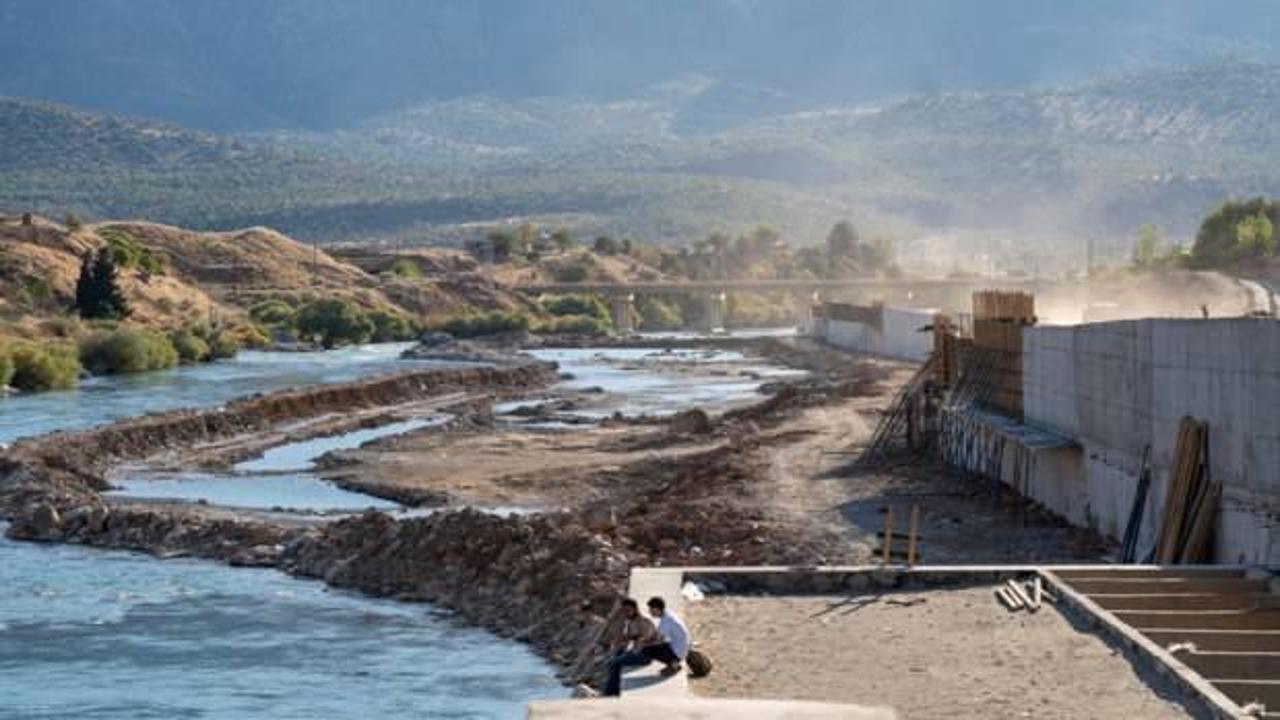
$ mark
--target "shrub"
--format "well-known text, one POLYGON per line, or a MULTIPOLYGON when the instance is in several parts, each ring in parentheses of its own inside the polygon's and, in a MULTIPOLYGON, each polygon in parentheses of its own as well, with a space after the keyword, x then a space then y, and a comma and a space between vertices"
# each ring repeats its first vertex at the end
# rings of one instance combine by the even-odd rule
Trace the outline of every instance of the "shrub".
POLYGON ((586 263, 578 262, 577 263, 566 265, 554 271, 557 282, 572 283, 583 282, 587 280, 590 274, 590 269, 586 263))
POLYGON ((188 329, 183 329, 172 334, 170 338, 172 344, 177 353, 180 364, 191 364, 203 362, 210 358, 210 347, 206 341, 188 329))
POLYGON ((209 349, 209 360, 229 359, 234 357, 242 347, 241 340, 234 331, 226 330, 219 330, 212 333, 206 342, 209 349))
POLYGON ((283 300, 274 298, 259 302, 250 308, 250 317, 256 322, 267 325, 292 325, 296 317, 296 309, 283 300))
POLYGON ((302 307, 298 312, 295 324, 300 336, 318 340, 323 347, 330 348, 345 344, 366 342, 373 333, 374 327, 372 322, 359 307, 348 301, 340 299, 325 299, 310 303, 302 307))
POLYGON ((601 297, 594 295, 562 295, 543 299, 540 304, 547 312, 557 316, 568 316, 575 315, 592 317, 608 322, 611 317, 610 309, 601 297))
POLYGON ((600 336, 610 334, 611 326, 598 318, 584 315, 567 315, 553 318, 548 321, 535 326, 533 332, 541 334, 566 334, 592 336, 600 336))
POLYGON ((81 342, 79 354, 81 363, 92 373, 97 375, 134 373, 175 367, 179 361, 179 354, 167 336, 141 328, 122 328, 113 332, 94 334, 81 342))
POLYGON ((522 314, 502 311, 492 311, 487 313, 467 315, 451 318, 445 322, 439 328, 458 338, 476 337, 499 334, 509 332, 519 332, 528 330, 530 324, 528 317, 522 314))
POLYGON ((6 353, 0 353, 0 388, 9 386, 13 378, 15 368, 12 360, 6 353))
POLYGON ((637 311, 640 317, 642 327, 646 329, 663 330, 671 330, 683 327, 684 322, 681 310, 678 304, 657 297, 647 296, 640 299, 637 303, 637 311))
POLYGON ((373 330, 371 338, 373 342, 390 342, 412 340, 417 334, 412 322, 404 316, 396 313, 381 311, 376 311, 369 314, 369 318, 373 325, 373 330))
POLYGON ((32 391, 71 389, 77 384, 81 368, 73 349, 63 345, 46 345, 40 346, 23 342, 11 348, 7 354, 13 368, 10 380, 10 386, 23 390, 32 391))
POLYGON ((163 254, 143 245, 126 232, 116 229, 109 229, 101 232, 102 236, 106 241, 112 257, 118 266, 124 268, 138 268, 154 275, 164 274, 166 269, 166 262, 163 254))
POLYGON ((395 260, 391 268, 391 273, 398 277, 412 279, 422 278, 423 274, 420 265, 415 261, 409 258, 402 257, 395 260))

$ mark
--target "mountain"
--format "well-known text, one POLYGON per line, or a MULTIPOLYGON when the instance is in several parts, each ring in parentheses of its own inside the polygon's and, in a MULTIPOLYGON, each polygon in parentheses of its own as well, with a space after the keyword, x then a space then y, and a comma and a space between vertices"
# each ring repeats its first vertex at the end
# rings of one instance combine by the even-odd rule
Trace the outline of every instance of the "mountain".
POLYGON ((1079 0, 1071 3, 1018 0, 698 0, 555 0, 431 0, 0 0, 0 95, 35 97, 97 110, 156 118, 186 127, 223 131, 351 129, 375 117, 426 104, 482 95, 505 101, 568 96, 597 100, 628 99, 688 75, 708 78, 712 85, 678 120, 681 130, 714 131, 776 113, 960 91, 1025 90, 1085 81, 1101 72, 1131 72, 1165 65, 1234 60, 1280 63, 1280 10, 1272 0, 1235 0, 1228 7, 1213 0, 1079 0))
POLYGON ((1188 238, 1202 217, 1227 195, 1280 194, 1280 174, 1272 163, 1280 135, 1280 65, 1232 62, 1119 74, 1053 88, 924 94, 877 103, 775 113, 712 130, 705 125, 707 96, 724 99, 725 86, 703 75, 686 75, 627 97, 596 99, 579 95, 512 98, 476 95, 423 103, 367 118, 348 129, 219 135, 26 101, 0 102, 0 128, 21 142, 6 143, 0 154, 0 208, 101 217, 141 217, 206 230, 266 224, 307 240, 452 244, 499 224, 527 221, 572 227, 583 236, 604 232, 660 241, 690 242, 714 231, 734 232, 758 223, 777 225, 792 242, 817 242, 836 219, 853 217, 865 231, 908 238, 940 233, 1006 237, 1025 246, 1058 243, 1078 247, 1083 236, 1098 236, 1102 251, 1125 254, 1137 225, 1161 223, 1175 240, 1188 238))
POLYGON ((5 139, 0 145, 0 170, 42 170, 103 165, 139 167, 228 162, 249 157, 253 151, 242 142, 206 133, 187 130, 154 122, 92 113, 49 103, 18 98, 0 98, 0 136, 5 139))

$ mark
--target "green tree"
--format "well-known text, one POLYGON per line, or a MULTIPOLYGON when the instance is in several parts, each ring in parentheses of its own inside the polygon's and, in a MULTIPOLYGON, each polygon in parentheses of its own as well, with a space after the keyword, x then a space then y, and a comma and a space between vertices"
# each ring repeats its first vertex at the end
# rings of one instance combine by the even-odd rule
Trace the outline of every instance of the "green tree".
POLYGON ((504 229, 489 232, 488 239, 491 246, 493 262, 498 263, 506 262, 510 259, 517 242, 516 236, 511 231, 504 229))
POLYGON ((570 231, 566 228, 559 228, 553 232, 551 238, 557 249, 561 252, 566 252, 574 247, 576 243, 570 231))
POLYGON ((1236 231, 1239 254, 1254 256, 1270 256, 1275 254, 1276 242, 1274 225, 1265 213, 1259 212, 1258 214, 1246 217, 1237 224, 1236 231))
POLYGON ((80 269, 76 284, 73 308, 83 317, 89 317, 87 310, 96 307, 96 299, 94 295, 93 270, 93 252, 86 252, 82 257, 80 269))
POLYGON ((593 249, 597 254, 613 256, 619 253, 621 247, 617 240, 610 236, 606 235, 602 235, 597 237, 593 245, 593 249))
POLYGON ((826 251, 828 260, 833 267, 842 260, 853 258, 859 244, 858 235, 852 223, 845 219, 836 223, 829 232, 826 241, 826 251))
POLYGON ((77 280, 75 303, 75 309, 81 317, 92 319, 126 319, 131 313, 131 308, 119 286, 114 255, 109 248, 103 248, 91 256, 86 255, 82 262, 80 274, 77 280))
POLYGON ((353 303, 342 299, 333 298, 314 301, 302 307, 297 313, 295 325, 300 336, 319 342, 324 348, 331 348, 346 344, 362 343, 369 340, 374 330, 374 324, 362 310, 353 303))
POLYGON ((1151 267, 1156 263, 1164 243, 1162 230, 1159 226, 1149 223, 1141 226, 1138 231, 1134 254, 1134 263, 1139 267, 1151 267))
POLYGON ((1266 252, 1269 246, 1274 248, 1274 227, 1280 220, 1280 204, 1260 197, 1243 202, 1226 201, 1203 221, 1197 233, 1191 253, 1191 262, 1195 267, 1208 268, 1222 266, 1252 255, 1266 252), (1272 232, 1266 232, 1267 223, 1271 226, 1272 232), (1267 222, 1263 223, 1259 218, 1265 218, 1267 222))
POLYGON ((13 378, 15 369, 12 359, 4 352, 0 352, 0 388, 4 388, 9 386, 13 378))

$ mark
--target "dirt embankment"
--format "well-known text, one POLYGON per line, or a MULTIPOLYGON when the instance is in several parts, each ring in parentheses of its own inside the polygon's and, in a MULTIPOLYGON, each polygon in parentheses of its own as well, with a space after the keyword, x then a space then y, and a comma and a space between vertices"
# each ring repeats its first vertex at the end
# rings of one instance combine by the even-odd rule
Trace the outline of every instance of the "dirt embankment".
POLYGON ((188 447, 218 439, 268 430, 283 422, 308 418, 328 413, 347 413, 363 408, 395 405, 459 390, 490 389, 534 389, 547 386, 556 380, 556 371, 551 364, 529 363, 509 367, 446 369, 404 373, 371 380, 276 392, 236 401, 217 409, 173 411, 122 421, 86 431, 55 433, 15 443, 9 455, 37 461, 49 467, 94 478, 110 465, 121 461, 141 459, 165 450, 188 447))
MULTIPOLYGON (((587 500, 563 511, 501 517, 468 509, 400 520, 375 512, 328 524, 243 518, 213 508, 107 504, 93 491, 60 492, 56 468, 37 466, 43 477, 31 477, 33 463, 18 464, 0 478, 0 496, 26 473, 27 489, 43 487, 44 495, 26 494, 12 511, 12 537, 205 557, 243 565, 268 566, 376 595, 434 602, 500 634, 528 641, 573 680, 591 678, 610 649, 610 619, 632 566, 690 563, 747 564, 812 564, 840 559, 837 538, 772 512, 756 493, 770 484, 768 459, 775 445, 793 441, 785 432, 762 431, 811 406, 857 393, 882 393, 877 372, 867 365, 840 384, 816 383, 723 419, 676 417, 667 430, 674 442, 720 438, 710 449, 625 463, 606 470, 586 467, 570 474, 569 481, 599 490, 587 500)), ((276 394, 235 404, 224 410, 135 420, 103 430, 26 442, 27 457, 67 453, 97 467, 107 458, 134 458, 171 446, 204 441, 210 434, 252 432, 271 423, 378 399, 402 401, 406 393, 422 392, 413 376, 356 384, 359 388, 276 394)), ((550 371, 540 368, 458 372, 452 382, 535 382, 550 371)), ((447 382, 436 372, 437 390, 447 382)))

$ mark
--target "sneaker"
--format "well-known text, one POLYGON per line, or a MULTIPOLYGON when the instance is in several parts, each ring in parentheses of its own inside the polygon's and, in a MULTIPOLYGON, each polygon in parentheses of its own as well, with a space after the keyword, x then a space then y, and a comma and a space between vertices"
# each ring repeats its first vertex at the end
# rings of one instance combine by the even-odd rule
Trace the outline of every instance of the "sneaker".
POLYGON ((659 673, 664 677, 670 677, 675 675, 681 671, 682 666, 679 662, 665 666, 659 673))

